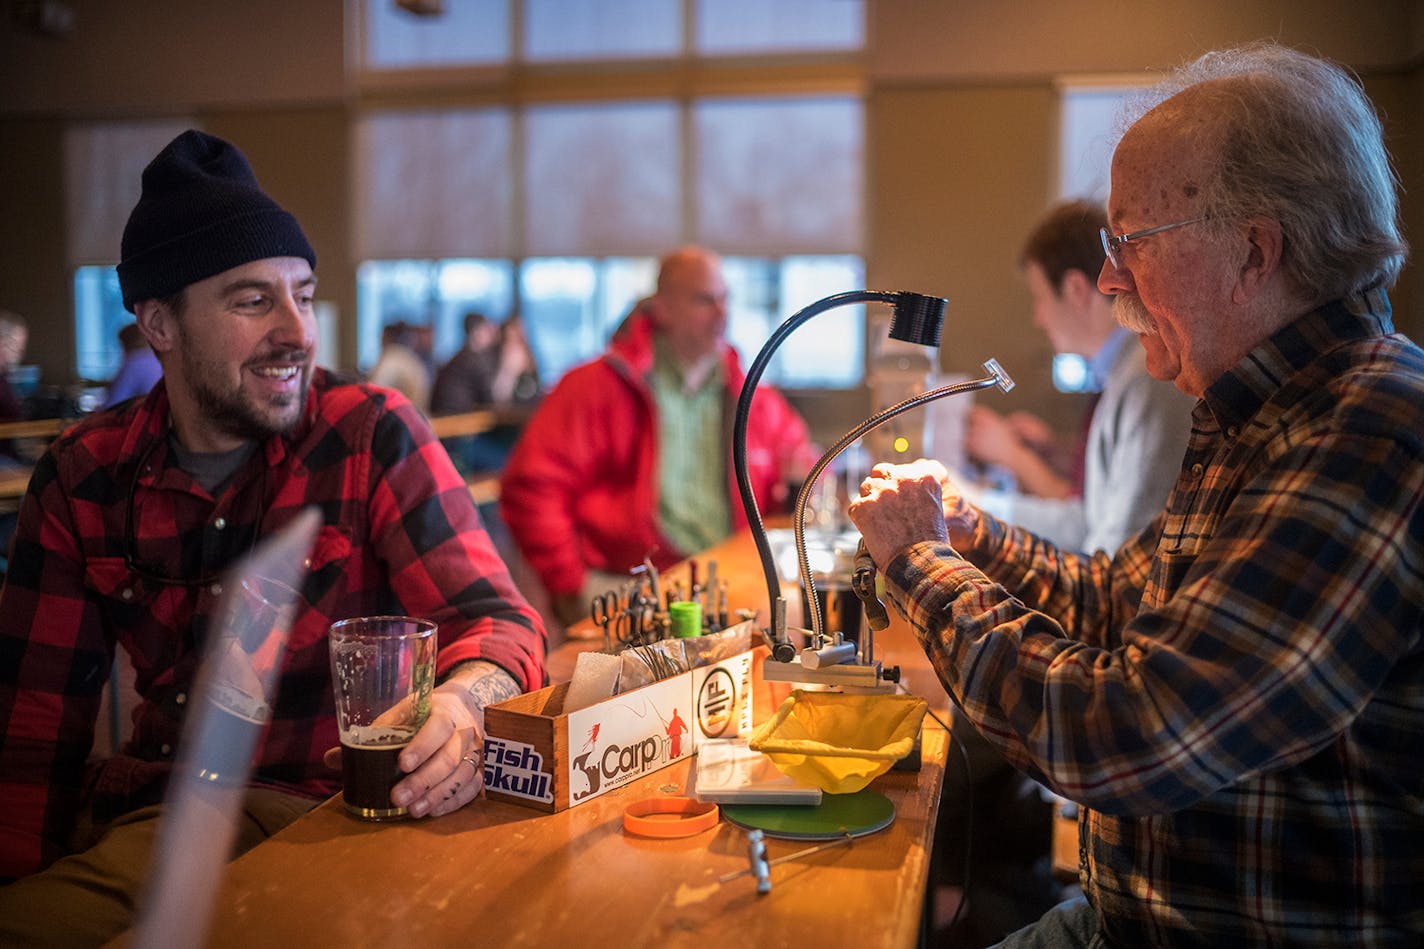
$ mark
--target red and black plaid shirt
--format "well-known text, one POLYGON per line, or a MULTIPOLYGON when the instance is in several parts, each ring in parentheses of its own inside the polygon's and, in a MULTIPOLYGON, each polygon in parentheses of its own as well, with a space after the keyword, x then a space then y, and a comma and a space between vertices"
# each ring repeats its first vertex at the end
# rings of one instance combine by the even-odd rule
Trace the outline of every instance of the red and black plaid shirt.
POLYGON ((37 466, 22 507, 0 611, 0 878, 25 876, 64 854, 77 812, 88 795, 101 817, 160 799, 220 584, 182 585, 153 578, 216 578, 260 536, 276 531, 312 503, 323 513, 267 729, 258 747, 253 782, 320 797, 335 793, 335 776, 322 764, 323 751, 337 744, 326 632, 331 621, 358 615, 409 613, 439 622, 439 672, 476 657, 498 664, 527 690, 544 683, 545 631, 491 544, 463 481, 420 413, 396 392, 341 383, 318 369, 303 420, 290 435, 268 439, 215 498, 178 467, 169 446, 169 403, 162 383, 149 397, 85 420, 57 439, 37 466), (117 645, 132 657, 140 699, 129 742, 85 781, 96 716, 117 645))

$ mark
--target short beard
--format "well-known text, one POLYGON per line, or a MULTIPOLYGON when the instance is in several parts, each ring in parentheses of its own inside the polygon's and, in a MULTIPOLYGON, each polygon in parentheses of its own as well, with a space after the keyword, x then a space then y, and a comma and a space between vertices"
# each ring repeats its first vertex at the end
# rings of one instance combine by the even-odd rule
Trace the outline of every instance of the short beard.
POLYGON ((1154 318, 1138 297, 1119 294, 1114 297, 1113 308, 1114 318, 1121 326, 1138 335, 1156 335, 1157 329, 1154 318))
MULTIPOLYGON (((285 434, 293 429, 303 415, 311 376, 311 364, 307 362, 301 371, 301 384, 293 397, 284 401, 283 406, 295 403, 298 409, 282 421, 275 423, 244 398, 240 385, 235 389, 223 391, 208 380, 224 378, 218 366, 210 366, 196 355, 181 320, 177 323, 180 346, 187 366, 188 384, 197 407, 217 426, 234 437, 261 441, 271 436, 285 434)), ((263 358, 303 358, 301 353, 270 354, 263 358)))

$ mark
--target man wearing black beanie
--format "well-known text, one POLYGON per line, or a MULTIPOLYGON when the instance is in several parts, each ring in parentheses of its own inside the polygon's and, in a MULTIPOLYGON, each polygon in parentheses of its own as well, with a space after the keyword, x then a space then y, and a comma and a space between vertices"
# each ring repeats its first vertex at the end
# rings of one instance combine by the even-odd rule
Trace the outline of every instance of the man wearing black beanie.
POLYGON ((449 813, 482 789, 483 706, 544 683, 544 628, 514 584, 484 530, 467 488, 419 412, 395 391, 342 382, 312 362, 316 347, 314 252, 295 218, 262 191, 245 157, 229 142, 192 130, 177 137, 144 169, 141 195, 125 230, 118 273, 124 301, 163 365, 164 377, 148 395, 89 417, 55 441, 38 465, 22 505, 10 570, 0 603, 0 840, 0 902, 0 945, 100 944, 129 926, 189 696, 226 567, 314 504, 323 516, 301 592, 267 727, 259 742, 236 849, 250 847, 339 788, 323 754, 338 743, 326 642, 329 623, 356 615, 409 614, 438 622, 440 648, 430 717, 399 759, 404 775, 391 800, 417 818, 449 813), (102 688, 118 647, 133 661, 138 697, 131 736, 115 754, 87 766, 102 688))

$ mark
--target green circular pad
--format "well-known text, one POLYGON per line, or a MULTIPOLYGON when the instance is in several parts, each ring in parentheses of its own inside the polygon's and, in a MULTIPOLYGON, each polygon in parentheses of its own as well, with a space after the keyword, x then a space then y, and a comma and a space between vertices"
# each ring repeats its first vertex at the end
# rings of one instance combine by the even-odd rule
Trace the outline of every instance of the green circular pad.
POLYGON ((831 840, 849 835, 855 837, 867 835, 888 827, 895 818, 894 805, 883 793, 867 788, 851 794, 825 794, 820 805, 722 805, 722 816, 731 822, 746 829, 761 829, 768 837, 799 840, 831 840))

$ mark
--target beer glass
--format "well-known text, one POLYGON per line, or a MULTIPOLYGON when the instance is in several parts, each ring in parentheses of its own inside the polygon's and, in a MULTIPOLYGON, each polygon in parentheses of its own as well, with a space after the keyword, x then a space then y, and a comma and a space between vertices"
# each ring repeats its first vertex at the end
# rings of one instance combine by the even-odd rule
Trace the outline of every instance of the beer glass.
POLYGON ((405 818, 407 809, 393 805, 389 792, 403 775, 398 765, 398 757, 428 717, 437 650, 436 623, 405 616, 356 617, 331 624, 329 631, 330 658, 342 755, 343 799, 347 811, 367 821, 405 818))

